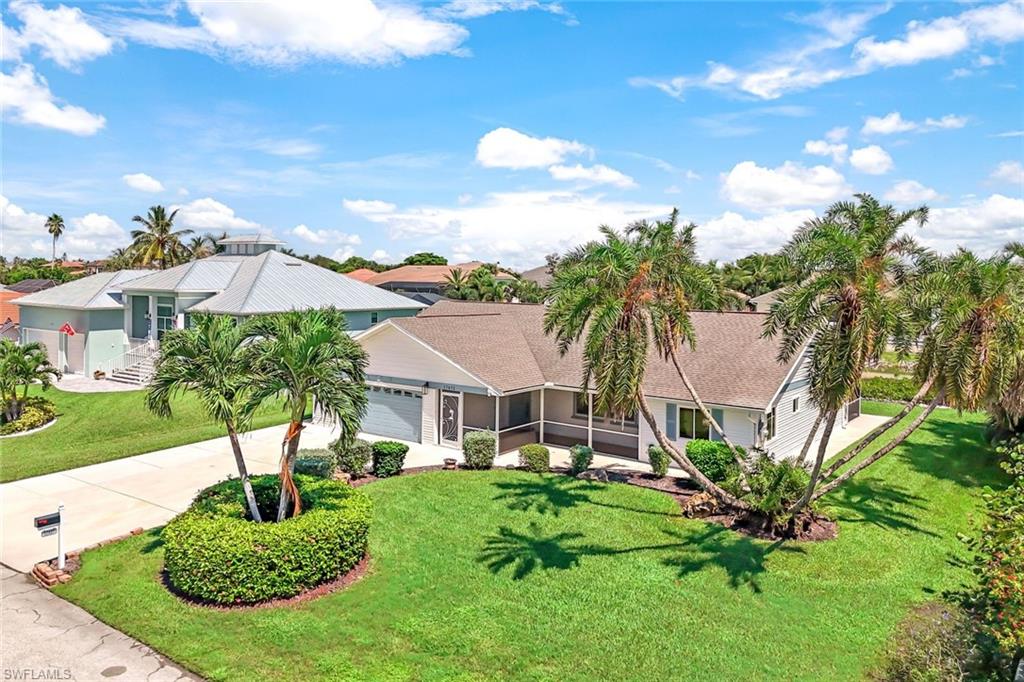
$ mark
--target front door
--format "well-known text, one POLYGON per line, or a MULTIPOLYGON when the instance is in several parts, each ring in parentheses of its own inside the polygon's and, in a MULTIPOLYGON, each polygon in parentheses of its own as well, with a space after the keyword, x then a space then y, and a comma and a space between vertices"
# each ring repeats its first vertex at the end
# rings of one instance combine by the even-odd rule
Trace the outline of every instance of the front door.
POLYGON ((454 447, 461 447, 462 420, 461 394, 457 393, 442 392, 440 402, 440 444, 454 447))
POLYGON ((149 336, 147 320, 149 301, 148 296, 131 295, 131 337, 137 339, 145 339, 149 336))

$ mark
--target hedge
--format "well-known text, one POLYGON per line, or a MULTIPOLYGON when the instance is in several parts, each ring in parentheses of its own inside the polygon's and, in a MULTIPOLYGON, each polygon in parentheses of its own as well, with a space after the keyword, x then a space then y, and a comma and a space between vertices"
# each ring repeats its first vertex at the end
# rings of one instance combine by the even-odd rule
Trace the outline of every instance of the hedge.
POLYGON ((541 473, 549 471, 550 467, 550 452, 548 448, 539 444, 528 444, 519 448, 519 465, 530 471, 537 473, 541 473))
POLYGON ((489 469, 493 467, 496 451, 496 434, 491 431, 475 431, 467 434, 463 439, 462 449, 465 468, 472 469, 489 469))
MULTIPOLYGON (((686 455, 698 470, 714 482, 721 483, 727 480, 738 468, 730 449, 722 442, 703 439, 695 439, 688 442, 686 448, 686 455)), ((737 445, 737 449, 741 456, 745 456, 745 450, 737 445)))
POLYGON ((339 468, 353 478, 358 478, 366 475, 366 468, 371 460, 373 451, 371 442, 360 439, 355 439, 346 446, 339 440, 332 442, 329 446, 336 456, 339 468))
POLYGON ((24 400, 22 414, 18 419, 0 425, 0 435, 9 435, 27 431, 38 428, 55 419, 57 413, 56 406, 50 401, 41 397, 29 397, 24 400))
POLYGON ((372 448, 373 474, 381 478, 398 475, 403 468, 405 456, 409 449, 408 445, 395 441, 384 440, 373 442, 372 448))
MULTIPOLYGON (((912 400, 921 387, 921 383, 912 378, 900 378, 868 377, 861 380, 861 396, 866 399, 891 401, 908 402, 912 400)), ((931 400, 934 396, 934 391, 930 391, 925 400, 931 400)))
MULTIPOLYGON (((176 590, 194 599, 219 604, 245 604, 290 597, 334 579, 351 570, 365 555, 371 511, 370 499, 364 493, 338 481, 317 479, 299 474, 294 477, 304 508, 303 514, 279 523, 268 522, 258 523, 248 520, 241 484, 237 479, 223 482, 202 491, 188 509, 169 523, 162 531, 165 567, 169 581, 176 590)), ((262 516, 272 518, 276 510, 279 481, 277 476, 260 476, 251 478, 262 516)))
POLYGON ((337 465, 336 455, 328 449, 300 449, 296 456, 294 471, 299 474, 304 474, 320 478, 331 478, 337 465))
POLYGON ((587 445, 577 444, 570 447, 570 470, 573 475, 577 475, 589 469, 593 460, 593 449, 587 445))
POLYGON ((669 457, 666 451, 658 445, 650 445, 648 449, 648 458, 654 475, 660 478, 664 477, 667 473, 669 465, 669 457))

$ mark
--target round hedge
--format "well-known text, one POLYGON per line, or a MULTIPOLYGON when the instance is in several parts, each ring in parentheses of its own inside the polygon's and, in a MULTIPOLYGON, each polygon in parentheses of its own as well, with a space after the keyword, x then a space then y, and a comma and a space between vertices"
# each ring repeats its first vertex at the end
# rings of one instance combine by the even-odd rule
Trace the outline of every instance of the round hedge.
MULTIPOLYGON (((257 523, 249 520, 240 481, 225 481, 202 491, 188 509, 169 523, 162 532, 166 574, 172 586, 188 597, 218 604, 245 604, 290 597, 339 577, 355 567, 366 553, 371 504, 367 495, 341 482, 294 475, 303 505, 303 513, 280 523, 269 522, 257 523)), ((277 508, 278 476, 260 476, 251 478, 263 519, 272 519, 277 508)))

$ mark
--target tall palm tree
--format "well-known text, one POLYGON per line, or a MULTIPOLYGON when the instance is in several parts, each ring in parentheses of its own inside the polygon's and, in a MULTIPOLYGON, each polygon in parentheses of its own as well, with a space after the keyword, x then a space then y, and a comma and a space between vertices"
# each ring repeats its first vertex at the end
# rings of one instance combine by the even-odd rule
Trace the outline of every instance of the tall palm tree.
POLYGON ((215 254, 216 245, 213 240, 214 238, 209 234, 199 235, 194 236, 190 239, 185 247, 185 251, 189 260, 197 260, 205 258, 215 254))
POLYGON ((52 261, 56 263, 56 246, 57 242, 64 232, 65 227, 63 217, 55 213, 49 216, 45 223, 48 232, 52 238, 52 261))
POLYGON ((198 314, 191 317, 189 328, 167 331, 161 341, 161 352, 155 366, 146 397, 146 404, 149 410, 161 417, 170 417, 172 413, 171 401, 177 394, 194 393, 208 417, 224 424, 233 452, 251 518, 256 521, 262 521, 250 480, 238 436, 249 428, 255 406, 250 401, 249 373, 246 368, 246 330, 230 317, 198 314))
POLYGON ((5 419, 9 422, 20 417, 27 397, 29 386, 37 383, 45 390, 51 387, 53 382, 61 378, 62 373, 50 363, 45 346, 37 341, 19 345, 8 338, 0 338, 0 375, 4 375, 0 383, 3 394, 5 419), (22 387, 22 396, 17 395, 18 386, 22 387))
POLYGON ((340 426, 342 443, 352 439, 358 431, 367 403, 365 380, 367 356, 360 346, 347 334, 344 314, 332 308, 319 310, 297 311, 254 318, 246 327, 252 343, 252 358, 249 364, 253 385, 251 400, 258 404, 275 397, 284 399, 290 414, 290 423, 282 444, 281 467, 281 490, 277 520, 284 520, 289 499, 293 504, 292 516, 301 513, 301 502, 292 474, 305 414, 312 397, 322 417, 340 426))
POLYGON ((810 502, 819 481, 827 447, 840 409, 857 394, 863 370, 869 361, 878 361, 891 337, 905 333, 908 322, 897 293, 909 274, 908 259, 923 259, 926 253, 910 238, 899 233, 908 222, 924 223, 927 219, 927 207, 902 212, 881 204, 868 194, 857 194, 857 202, 840 202, 831 206, 821 218, 812 219, 799 228, 783 251, 802 277, 801 281, 784 289, 765 321, 764 336, 782 335, 779 361, 788 362, 810 342, 810 391, 812 399, 823 415, 806 438, 799 459, 805 458, 820 425, 824 424, 806 492, 788 510, 794 515, 810 502))
POLYGON ((694 347, 696 340, 689 314, 691 307, 707 307, 716 292, 704 269, 694 264, 693 225, 677 231, 678 212, 674 211, 670 220, 652 224, 636 223, 624 234, 602 225, 603 241, 589 243, 567 254, 557 266, 549 292, 549 304, 544 321, 545 333, 554 334, 563 355, 573 345, 581 342, 584 361, 583 391, 595 386, 594 410, 619 415, 633 413, 638 407, 664 450, 700 486, 721 501, 739 510, 749 506, 707 478, 661 430, 642 390, 652 344, 663 361, 672 361, 685 386, 709 423, 721 434, 721 428, 702 402, 679 361, 678 349, 684 342, 694 347))
POLYGON ((145 229, 133 230, 131 234, 133 241, 132 247, 138 250, 141 264, 146 265, 156 261, 161 269, 178 264, 184 260, 185 248, 182 243, 182 238, 193 233, 192 229, 173 230, 177 209, 168 214, 163 206, 158 205, 150 208, 146 217, 135 215, 132 220, 142 225, 145 229))
POLYGON ((461 268, 453 268, 444 279, 444 291, 446 296, 454 299, 465 300, 468 296, 471 285, 467 274, 461 268))

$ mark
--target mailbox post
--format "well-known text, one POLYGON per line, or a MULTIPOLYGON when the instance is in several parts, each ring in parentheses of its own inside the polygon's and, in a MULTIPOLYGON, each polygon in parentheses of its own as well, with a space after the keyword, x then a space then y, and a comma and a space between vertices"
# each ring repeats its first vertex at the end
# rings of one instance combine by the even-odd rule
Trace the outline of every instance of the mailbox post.
POLYGON ((66 563, 63 543, 62 522, 62 516, 64 505, 59 503, 56 513, 35 517, 34 522, 35 528, 40 531, 41 536, 46 537, 55 534, 57 535, 58 547, 57 562, 58 560, 58 569, 63 570, 66 563))

